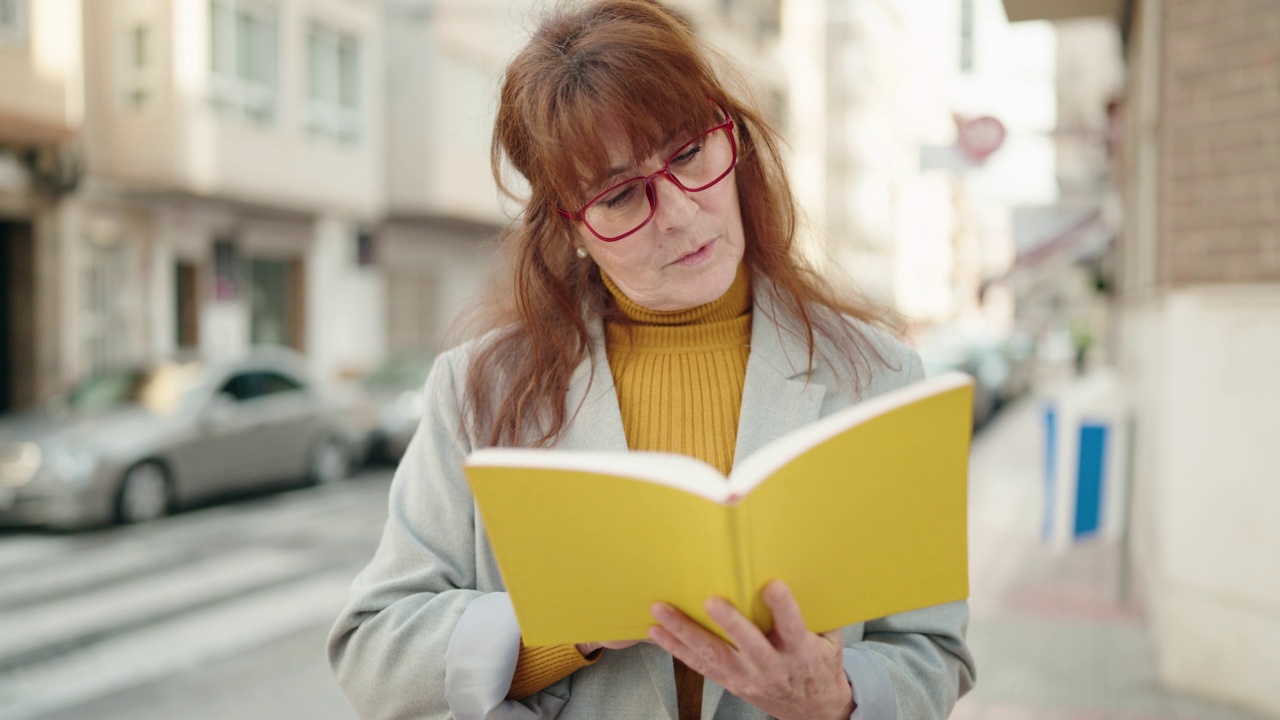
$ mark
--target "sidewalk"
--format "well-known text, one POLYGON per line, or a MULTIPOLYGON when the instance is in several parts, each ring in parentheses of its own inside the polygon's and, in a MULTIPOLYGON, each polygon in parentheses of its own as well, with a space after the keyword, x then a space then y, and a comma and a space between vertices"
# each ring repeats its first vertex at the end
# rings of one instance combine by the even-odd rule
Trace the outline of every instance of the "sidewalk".
POLYGON ((1086 542, 1065 553, 1056 553, 1040 541, 1042 474, 1040 405, 1029 398, 1007 408, 975 439, 971 461, 970 498, 971 618, 968 637, 977 662, 978 680, 974 691, 960 701, 951 717, 955 720, 1264 720, 1244 711, 1172 693, 1158 683, 1140 608, 1120 603, 1120 554, 1114 542, 1086 542))

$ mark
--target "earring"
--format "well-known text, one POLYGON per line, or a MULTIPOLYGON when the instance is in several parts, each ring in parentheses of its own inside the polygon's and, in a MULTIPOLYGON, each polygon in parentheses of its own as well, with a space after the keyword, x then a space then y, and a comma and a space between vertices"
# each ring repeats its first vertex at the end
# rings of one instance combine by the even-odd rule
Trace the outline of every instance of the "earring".
POLYGON ((576 256, 580 259, 587 259, 588 255, 587 251, 581 246, 577 246, 575 252, 576 256))

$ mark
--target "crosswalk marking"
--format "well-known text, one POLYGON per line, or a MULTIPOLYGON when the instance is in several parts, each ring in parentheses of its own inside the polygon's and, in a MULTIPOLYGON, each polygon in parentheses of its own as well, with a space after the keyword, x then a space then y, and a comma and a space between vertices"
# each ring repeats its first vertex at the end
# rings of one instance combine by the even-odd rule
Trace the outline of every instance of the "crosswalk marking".
POLYGON ((35 720, 221 658, 234 658, 304 630, 314 632, 335 620, 355 575, 372 554, 385 518, 388 474, 349 483, 275 495, 178 515, 155 523, 69 535, 0 533, 0 720, 35 720))
POLYGON ((43 563, 14 574, 0 586, 0 610, 48 597, 65 597, 79 590, 121 579, 131 575, 172 565, 191 552, 181 546, 170 544, 157 547, 150 543, 128 542, 111 546, 94 548, 55 563, 43 563))
POLYGON ((351 580, 349 572, 331 571, 158 623, 130 633, 109 639, 58 658, 0 675, 0 716, 8 720, 27 720, 75 706, 116 691, 153 680, 280 639, 304 629, 333 621, 341 607, 351 580))
POLYGON ((8 581, 14 569, 23 565, 38 563, 73 550, 77 544, 75 538, 59 537, 20 537, 4 538, 0 543, 0 576, 8 581))
POLYGON ((204 560, 161 575, 122 585, 5 613, 0 619, 0 669, 42 648, 57 647, 118 627, 123 627, 184 608, 235 595, 306 569, 308 560, 300 554, 267 548, 258 550, 245 550, 204 560))

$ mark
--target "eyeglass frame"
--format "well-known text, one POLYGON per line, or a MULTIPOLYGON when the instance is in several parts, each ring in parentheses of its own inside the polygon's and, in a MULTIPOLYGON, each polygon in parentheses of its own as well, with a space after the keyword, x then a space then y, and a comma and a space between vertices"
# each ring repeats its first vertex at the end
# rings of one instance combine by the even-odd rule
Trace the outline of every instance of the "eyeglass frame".
POLYGON ((678 188, 686 192, 692 193, 704 191, 717 184, 730 174, 736 167, 738 156, 737 142, 734 135, 735 123, 731 115, 716 103, 725 117, 725 121, 699 134, 682 145, 673 152, 661 168, 647 176, 636 176, 622 181, 611 186, 598 194, 582 206, 581 210, 572 213, 560 208, 556 208, 560 214, 571 221, 580 222, 600 241, 610 243, 619 241, 643 229, 655 216, 658 205, 658 198, 654 180, 660 176, 664 176, 678 188), (587 209, 610 193, 637 180, 643 180, 650 209, 649 214, 636 227, 621 235, 609 239, 595 230, 585 219, 587 209), (722 130, 727 131, 732 154, 732 159, 727 169, 713 180, 695 189, 687 188, 670 170, 670 165, 682 152, 700 139, 722 130))

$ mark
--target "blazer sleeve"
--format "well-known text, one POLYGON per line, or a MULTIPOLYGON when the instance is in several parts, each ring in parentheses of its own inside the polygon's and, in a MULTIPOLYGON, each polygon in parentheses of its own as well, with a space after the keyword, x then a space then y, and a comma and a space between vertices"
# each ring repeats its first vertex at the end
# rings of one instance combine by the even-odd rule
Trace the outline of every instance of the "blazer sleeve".
MULTIPOLYGON (((959 601, 889 616, 866 623, 861 641, 846 646, 844 653, 845 670, 853 685, 858 707, 850 720, 943 720, 949 715, 957 700, 972 688, 976 678, 975 662, 965 640, 969 615, 967 602, 959 601)), ((922 363, 916 353, 908 350, 908 384, 924 379, 922 363)))
POLYGON ((328 656, 336 677, 360 718, 450 718, 445 692, 447 650, 455 627, 469 604, 486 593, 477 589, 475 508, 461 465, 472 446, 462 428, 460 382, 463 351, 455 350, 439 356, 425 384, 423 418, 392 480, 388 516, 377 550, 367 567, 354 580, 347 603, 328 636, 328 656))

